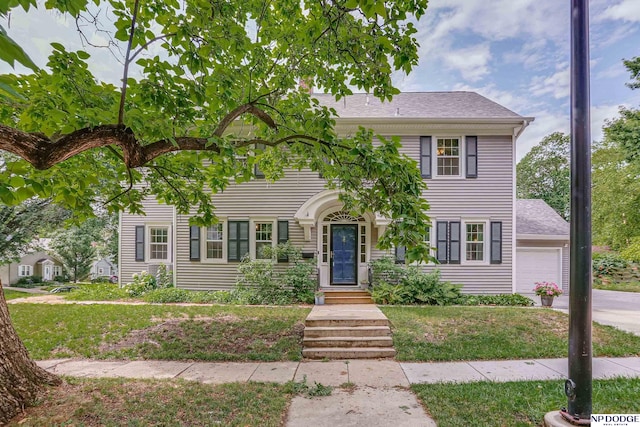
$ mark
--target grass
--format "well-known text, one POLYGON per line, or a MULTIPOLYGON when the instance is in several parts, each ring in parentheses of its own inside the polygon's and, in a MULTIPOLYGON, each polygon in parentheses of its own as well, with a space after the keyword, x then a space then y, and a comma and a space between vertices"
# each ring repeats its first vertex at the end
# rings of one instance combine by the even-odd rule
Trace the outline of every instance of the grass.
MULTIPOLYGON (((563 381, 532 381, 530 382, 519 382, 497 383, 485 382, 462 384, 451 384, 413 385, 411 388, 425 405, 439 427, 496 426, 541 426, 545 413, 567 407, 567 399, 564 394, 563 381)), ((625 414, 640 413, 640 400, 634 398, 640 389, 640 379, 625 379, 619 378, 610 380, 597 380, 593 382, 593 413, 625 414)))
POLYGON ((603 290, 607 290, 627 292, 633 292, 640 293, 640 282, 620 282, 605 284, 594 282, 593 288, 603 290))
MULTIPOLYGON (((546 309, 515 308, 509 307, 380 307, 392 324, 394 345, 397 351, 396 359, 402 361, 439 361, 516 359, 566 357, 568 337, 568 316, 562 313, 546 309)), ((595 356, 640 356, 640 337, 611 327, 593 324, 593 347, 595 356)))
POLYGON ((36 296, 40 296, 43 294, 36 294, 25 292, 10 290, 3 289, 4 296, 6 300, 36 296))
POLYGON ((255 383, 238 383, 219 385, 211 385, 175 380, 170 381, 113 379, 90 379, 68 378, 61 387, 51 388, 34 407, 27 409, 26 413, 15 418, 8 426, 78 425, 87 426, 140 426, 157 425, 210 426, 214 425, 233 426, 280 426, 292 394, 290 385, 255 383))
POLYGON ((69 357, 180 360, 231 360, 235 361, 258 360, 268 361, 289 360, 299 360, 301 356, 302 323, 311 309, 306 308, 286 307, 195 306, 191 307, 148 305, 57 305, 16 304, 8 306, 16 330, 34 359, 69 357))

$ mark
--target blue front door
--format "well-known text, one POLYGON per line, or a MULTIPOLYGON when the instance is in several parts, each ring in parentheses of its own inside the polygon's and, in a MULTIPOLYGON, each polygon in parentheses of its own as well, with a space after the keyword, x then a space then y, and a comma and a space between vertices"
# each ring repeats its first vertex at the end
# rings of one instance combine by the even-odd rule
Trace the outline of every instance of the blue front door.
POLYGON ((331 225, 331 285, 357 285, 357 224, 337 225, 331 225))

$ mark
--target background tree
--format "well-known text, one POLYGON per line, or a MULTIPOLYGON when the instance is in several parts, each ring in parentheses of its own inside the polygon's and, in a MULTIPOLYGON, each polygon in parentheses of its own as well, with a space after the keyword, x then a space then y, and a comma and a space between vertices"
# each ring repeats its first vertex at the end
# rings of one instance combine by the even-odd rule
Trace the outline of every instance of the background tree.
POLYGON ((102 238, 101 233, 103 229, 102 221, 98 218, 90 218, 79 226, 74 226, 66 230, 59 232, 54 238, 51 245, 53 249, 63 263, 65 268, 72 278, 74 282, 85 279, 89 274, 93 261, 95 261, 97 256, 97 247, 102 238))
MULTIPOLYGON (((632 108, 621 108, 619 118, 607 122, 604 128, 605 142, 597 148, 592 157, 593 173, 593 225, 594 243, 608 245, 617 250, 624 249, 634 237, 640 236, 640 110, 632 108)), ((632 89, 640 89, 640 56, 623 61, 630 73, 633 81, 627 84, 632 89)))
MULTIPOLYGON (((126 209, 141 214, 141 199, 150 195, 175 206, 179 212, 196 211, 195 224, 210 224, 215 216, 210 194, 223 190, 230 183, 250 180, 256 163, 270 180, 279 179, 285 169, 308 167, 322 173, 331 188, 342 188, 347 209, 372 210, 393 219, 379 245, 408 245, 407 259, 429 259, 428 248, 421 239, 428 229, 427 204, 421 197, 424 185, 415 161, 398 153, 399 140, 380 138, 381 145, 372 145, 373 133, 362 128, 345 139, 334 132, 335 111, 320 106, 300 83, 334 95, 338 100, 356 88, 387 100, 399 91, 391 85, 391 73, 397 70, 408 73, 418 61, 414 22, 426 12, 427 0, 324 0, 235 0, 224 2, 127 1, 111 0, 96 5, 85 0, 70 0, 44 4, 72 17, 85 41, 91 39, 86 27, 95 23, 117 59, 110 68, 120 67, 121 87, 100 80, 91 72, 89 50, 72 52, 57 42, 46 68, 29 75, 0 76, 0 148, 19 157, 0 168, 0 201, 11 205, 34 196, 47 197, 74 210, 74 215, 92 216, 96 203, 103 203, 110 212, 126 209), (107 14, 110 19, 101 21, 95 17, 107 14)), ((0 395, 17 396, 0 409, 0 423, 6 420, 38 390, 38 382, 26 374, 19 394, 2 364, 19 363, 25 371, 37 371, 35 365, 12 358, 17 340, 6 311, 0 313, 0 348, 8 350, 0 356, 0 395)), ((0 1, 0 13, 5 15, 14 7, 37 7, 36 0, 0 1)), ((0 53, 0 60, 28 63, 28 56, 18 47, 0 53)), ((11 42, 0 29, 0 47, 11 42)))
POLYGON ((570 168, 569 164, 570 146, 570 136, 557 132, 547 136, 519 161, 516 167, 517 181, 517 198, 526 198, 542 199, 567 221, 570 215, 570 168))
POLYGON ((49 233, 52 229, 61 226, 70 213, 53 204, 50 200, 30 199, 18 205, 12 206, 0 204, 0 266, 20 259, 20 255, 30 249, 38 236, 49 233))

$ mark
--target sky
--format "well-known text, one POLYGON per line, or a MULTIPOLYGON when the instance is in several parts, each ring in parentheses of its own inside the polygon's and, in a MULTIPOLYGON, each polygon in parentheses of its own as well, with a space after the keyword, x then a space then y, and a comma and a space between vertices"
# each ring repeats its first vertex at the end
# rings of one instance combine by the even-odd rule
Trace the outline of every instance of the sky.
MULTIPOLYGON (((570 0, 430 0, 427 12, 417 25, 420 63, 410 75, 394 74, 394 83, 403 91, 475 91, 523 116, 532 116, 536 119, 519 138, 517 145, 518 160, 547 135, 557 131, 568 133, 570 128, 569 68, 570 64, 570 0)), ((640 107, 640 90, 633 91, 625 86, 630 77, 621 60, 640 56, 640 0, 590 0, 591 122, 592 140, 602 140, 602 127, 606 120, 616 118, 619 106, 640 107)), ((84 48, 75 30, 75 22, 56 13, 38 10, 26 16, 18 10, 12 14, 8 33, 25 48, 37 65, 43 66, 51 50, 50 42, 58 41, 75 50, 84 48)), ((112 69, 113 61, 106 49, 94 55, 92 69, 97 76, 116 83, 112 69)), ((8 65, 0 63, 0 73, 13 72, 8 65)), ((102 35, 94 34, 92 43, 105 42, 102 35)), ((18 66, 17 72, 26 72, 18 66)))

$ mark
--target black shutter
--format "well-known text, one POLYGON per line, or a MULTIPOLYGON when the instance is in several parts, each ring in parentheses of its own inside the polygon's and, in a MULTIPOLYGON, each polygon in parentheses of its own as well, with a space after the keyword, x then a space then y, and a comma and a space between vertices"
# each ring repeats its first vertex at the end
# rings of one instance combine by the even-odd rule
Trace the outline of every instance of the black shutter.
POLYGON ((502 263, 502 222, 490 222, 491 230, 491 245, 490 264, 498 264, 502 263))
POLYGON ((460 234, 461 232, 461 222, 449 222, 449 263, 454 264, 460 264, 461 238, 460 234))
POLYGON ((397 246, 395 249, 395 263, 398 264, 404 264, 406 259, 406 246, 397 246))
MULTIPOLYGON (((265 177, 264 173, 260 170, 258 165, 257 162, 254 166, 254 175, 256 179, 264 179, 265 177)), ((257 143, 255 146, 257 150, 261 150, 264 151, 266 147, 266 145, 261 143, 257 143)))
POLYGON ((420 136, 420 162, 421 176, 424 178, 432 178, 432 161, 431 157, 432 143, 431 136, 420 136))
POLYGON ((190 261, 200 261, 201 257, 200 252, 200 226, 190 226, 190 261))
MULTIPOLYGON (((283 244, 288 242, 289 238, 289 220, 278 220, 278 244, 283 244)), ((288 255, 283 255, 278 258, 278 262, 288 262, 288 255)))
POLYGON ((478 160, 477 149, 477 136, 466 136, 466 178, 477 178, 478 174, 477 173, 478 160))
POLYGON ((144 252, 145 244, 145 226, 135 226, 135 261, 145 261, 145 256, 144 252))
POLYGON ((436 222, 436 257, 439 262, 444 264, 448 262, 448 243, 447 234, 448 222, 436 222))
POLYGON ((249 252, 249 221, 228 221, 228 261, 240 261, 243 256, 249 252))

